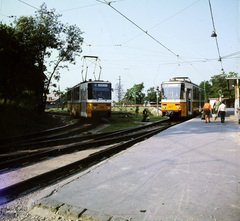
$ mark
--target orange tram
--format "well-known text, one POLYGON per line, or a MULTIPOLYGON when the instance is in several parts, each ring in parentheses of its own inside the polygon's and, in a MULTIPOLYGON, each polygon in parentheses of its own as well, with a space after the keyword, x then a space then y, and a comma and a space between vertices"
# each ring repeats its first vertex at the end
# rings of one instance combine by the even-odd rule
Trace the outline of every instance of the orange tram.
POLYGON ((186 117, 193 116, 197 115, 201 113, 204 105, 204 92, 202 88, 195 84, 191 82, 191 80, 187 77, 175 77, 166 82, 162 82, 161 87, 161 116, 178 117, 186 117))
POLYGON ((95 80, 96 81, 88 80, 90 81, 85 81, 78 84, 70 89, 67 93, 67 103, 68 111, 72 115, 87 118, 92 118, 111 117, 111 91, 112 93, 111 83, 107 81, 95 80))

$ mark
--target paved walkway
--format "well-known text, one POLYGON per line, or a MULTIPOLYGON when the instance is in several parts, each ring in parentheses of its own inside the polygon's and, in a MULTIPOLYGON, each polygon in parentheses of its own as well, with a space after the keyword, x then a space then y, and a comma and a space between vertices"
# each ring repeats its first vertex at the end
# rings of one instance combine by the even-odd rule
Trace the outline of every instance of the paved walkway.
POLYGON ((60 186, 47 200, 54 202, 60 202, 79 208, 83 208, 112 216, 111 220, 128 220, 171 220, 210 220, 239 221, 240 217, 240 127, 233 116, 229 116, 229 110, 225 123, 221 123, 220 118, 209 123, 197 118, 173 127, 125 151, 99 164, 80 174, 66 184, 60 186))

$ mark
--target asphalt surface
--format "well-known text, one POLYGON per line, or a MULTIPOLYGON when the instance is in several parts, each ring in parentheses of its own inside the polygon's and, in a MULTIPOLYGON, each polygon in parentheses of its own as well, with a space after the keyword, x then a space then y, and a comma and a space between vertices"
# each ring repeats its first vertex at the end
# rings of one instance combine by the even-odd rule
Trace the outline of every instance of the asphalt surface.
POLYGON ((215 121, 207 123, 199 118, 195 118, 189 121, 170 128, 163 132, 122 152, 79 174, 69 181, 59 185, 57 189, 53 190, 50 195, 34 202, 36 213, 43 213, 40 208, 44 208, 45 212, 54 209, 54 214, 66 207, 65 214, 77 218, 89 213, 96 220, 194 220, 223 220, 240 221, 240 126, 231 114, 233 110, 229 109, 225 123, 221 123, 219 118, 215 121))

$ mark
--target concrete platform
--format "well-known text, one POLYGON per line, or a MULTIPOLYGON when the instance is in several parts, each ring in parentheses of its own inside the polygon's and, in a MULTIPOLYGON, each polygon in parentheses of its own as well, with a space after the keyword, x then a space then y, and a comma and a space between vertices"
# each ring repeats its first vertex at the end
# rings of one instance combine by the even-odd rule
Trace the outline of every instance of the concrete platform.
MULTIPOLYGON (((43 208, 51 211, 51 205, 59 205, 54 211, 61 214, 67 214, 76 218, 81 216, 84 221, 84 212, 91 211, 85 214, 92 214, 93 220, 157 220, 209 220, 240 221, 240 126, 235 120, 234 116, 228 116, 233 111, 229 108, 225 123, 220 123, 220 118, 209 123, 197 118, 173 127, 151 138, 132 147, 76 176, 72 180, 59 185, 57 189, 51 191, 51 196, 42 199, 43 208), (64 213, 64 208, 69 208, 64 213)), ((41 200, 36 203, 35 211, 41 204, 41 200)))

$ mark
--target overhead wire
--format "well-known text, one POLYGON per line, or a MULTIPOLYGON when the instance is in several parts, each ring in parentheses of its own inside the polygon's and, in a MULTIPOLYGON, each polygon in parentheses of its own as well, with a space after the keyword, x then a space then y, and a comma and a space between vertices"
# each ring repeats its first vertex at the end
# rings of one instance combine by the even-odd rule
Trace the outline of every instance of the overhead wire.
POLYGON ((58 12, 62 13, 60 12, 65 12, 79 9, 88 7, 95 6, 100 4, 102 3, 95 3, 97 4, 93 4, 80 7, 76 7, 71 9, 61 10, 63 11, 58 11, 58 12))
MULTIPOLYGON (((108 5, 114 10, 130 22, 142 31, 151 38, 167 50, 171 53, 175 55, 175 56, 179 56, 177 54, 172 51, 160 42, 146 31, 139 26, 134 22, 124 15, 119 11, 111 5, 111 2, 107 2, 106 1, 107 0, 103 0, 106 2, 103 2, 101 2, 107 4, 108 5)), ((100 2, 102 1, 98 1, 100 2)))
POLYGON ((200 74, 204 77, 205 77, 200 71, 195 68, 192 64, 185 60, 177 54, 175 53, 159 41, 151 35, 146 31, 143 29, 138 25, 134 22, 119 11, 110 4, 113 2, 108 2, 105 0, 103 1, 105 2, 98 0, 97 1, 107 5, 109 6, 118 13, 131 23, 152 39, 163 47, 178 58, 179 59, 180 59, 189 64, 200 74))
POLYGON ((38 10, 39 9, 21 0, 17 0, 21 2, 22 2, 22 3, 27 5, 38 10))
MULTIPOLYGON (((199 0, 195 2, 183 9, 167 18, 157 24, 153 26, 146 31, 148 31, 156 27, 166 21, 179 14, 189 8, 194 5, 200 1, 202 0, 199 0)), ((124 44, 136 38, 142 34, 141 32, 140 34, 139 34, 136 36, 132 38, 127 41, 126 41, 123 43, 121 44, 124 44)))
MULTIPOLYGON (((220 53, 219 45, 218 44, 217 35, 215 35, 216 44, 219 57, 219 58, 218 62, 219 60, 221 64, 221 70, 224 71, 223 67, 222 60, 220 53)), ((214 34, 216 30, 214 22, 212 9, 210 0, 209 1, 209 5, 212 22, 213 28, 214 34)))
POLYGON ((223 59, 234 56, 240 54, 240 51, 238 51, 236 52, 222 57, 222 59, 223 59))

